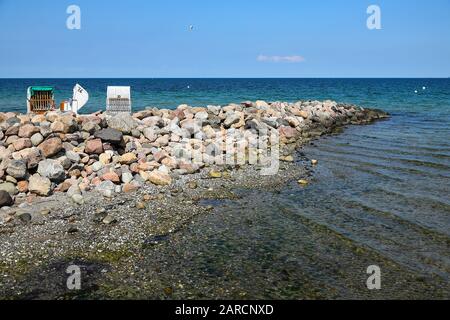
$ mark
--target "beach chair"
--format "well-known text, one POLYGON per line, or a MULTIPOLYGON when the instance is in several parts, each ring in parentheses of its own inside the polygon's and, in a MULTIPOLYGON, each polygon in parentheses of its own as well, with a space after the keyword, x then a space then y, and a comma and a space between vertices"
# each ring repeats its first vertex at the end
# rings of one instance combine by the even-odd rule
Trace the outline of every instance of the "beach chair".
POLYGON ((131 88, 122 86, 107 86, 107 90, 106 113, 113 115, 120 113, 131 113, 131 88))
POLYGON ((27 112, 29 113, 42 114, 55 109, 54 88, 46 86, 30 86, 27 91, 27 112))
POLYGON ((87 91, 82 87, 78 84, 76 84, 73 89, 73 95, 71 99, 67 101, 63 101, 60 106, 61 111, 70 111, 76 113, 74 114, 78 114, 78 111, 85 106, 89 99, 89 95, 87 91))

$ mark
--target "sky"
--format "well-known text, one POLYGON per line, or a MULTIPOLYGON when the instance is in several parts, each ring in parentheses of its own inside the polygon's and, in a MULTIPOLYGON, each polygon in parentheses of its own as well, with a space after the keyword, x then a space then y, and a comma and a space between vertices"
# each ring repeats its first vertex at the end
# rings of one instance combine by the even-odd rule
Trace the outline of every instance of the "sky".
POLYGON ((47 0, 0 0, 0 78, 107 78, 140 77, 145 78, 234 77, 450 77, 450 0, 320 0, 225 0, 47 0), (367 7, 377 4, 381 10, 381 30, 367 29, 367 7), (77 5, 81 10, 81 30, 69 30, 65 24, 70 15, 65 11, 71 5, 77 5))

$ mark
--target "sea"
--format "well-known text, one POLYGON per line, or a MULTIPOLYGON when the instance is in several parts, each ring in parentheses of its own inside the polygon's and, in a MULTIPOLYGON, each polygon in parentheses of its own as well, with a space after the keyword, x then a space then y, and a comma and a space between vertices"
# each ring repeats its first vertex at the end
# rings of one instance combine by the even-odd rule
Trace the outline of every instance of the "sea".
POLYGON ((320 160, 308 187, 299 187, 295 181, 287 181, 284 189, 279 193, 242 191, 242 197, 250 201, 217 203, 215 213, 197 220, 183 231, 180 239, 160 251, 153 263, 160 264, 174 282, 198 281, 198 290, 192 297, 213 297, 220 287, 228 298, 419 298, 450 298, 450 79, 0 79, 0 111, 26 112, 26 88, 31 85, 54 85, 57 101, 70 98, 72 87, 79 82, 90 94, 90 101, 81 112, 88 113, 105 108, 107 85, 131 85, 133 111, 149 107, 174 108, 181 104, 196 106, 223 105, 249 100, 288 101, 329 99, 384 110, 392 114, 390 119, 365 126, 349 126, 342 134, 321 138, 301 151, 306 158, 320 160), (366 289, 367 269, 371 264, 381 268, 383 295, 366 289), (187 250, 193 252, 190 259, 183 259, 181 254, 187 250))

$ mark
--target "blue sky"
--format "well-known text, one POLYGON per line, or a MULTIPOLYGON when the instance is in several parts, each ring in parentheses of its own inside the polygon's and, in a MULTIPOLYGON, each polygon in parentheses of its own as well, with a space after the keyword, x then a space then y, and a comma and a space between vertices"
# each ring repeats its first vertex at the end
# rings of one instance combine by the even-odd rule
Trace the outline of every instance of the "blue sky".
POLYGON ((130 0, 124 1, 108 0, 0 0, 0 77, 57 77, 72 78, 97 77, 450 77, 450 0, 370 0, 323 0, 319 1, 281 0, 225 0, 130 0), (367 7, 374 3, 381 7, 382 30, 370 30, 366 27, 367 7), (67 7, 73 3, 81 8, 81 30, 66 29, 67 7), (191 24, 195 30, 188 30, 191 24))

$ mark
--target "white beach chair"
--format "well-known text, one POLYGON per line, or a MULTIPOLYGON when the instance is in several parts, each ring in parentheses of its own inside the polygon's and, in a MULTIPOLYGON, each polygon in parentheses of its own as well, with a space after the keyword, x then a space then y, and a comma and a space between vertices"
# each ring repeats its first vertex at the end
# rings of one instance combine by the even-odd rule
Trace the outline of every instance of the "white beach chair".
POLYGON ((106 110, 107 114, 111 114, 112 115, 120 113, 131 113, 131 88, 124 86, 107 86, 107 93, 106 110))

